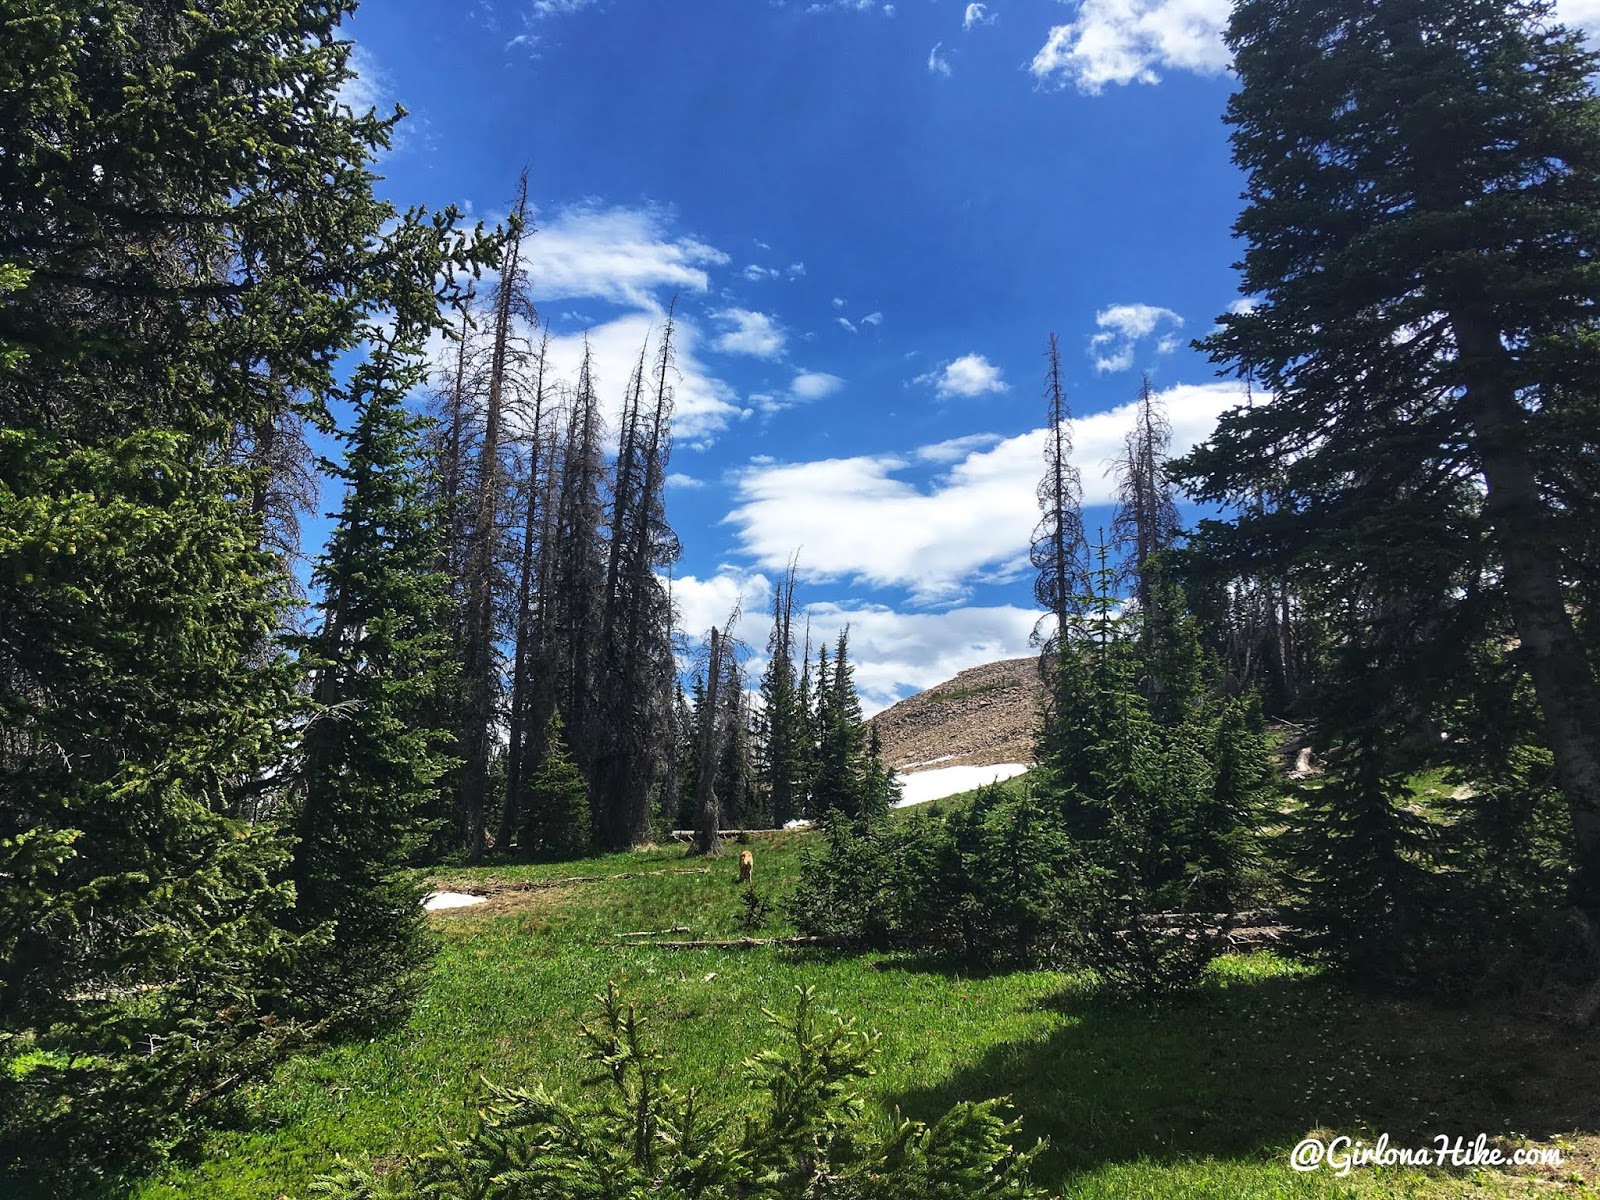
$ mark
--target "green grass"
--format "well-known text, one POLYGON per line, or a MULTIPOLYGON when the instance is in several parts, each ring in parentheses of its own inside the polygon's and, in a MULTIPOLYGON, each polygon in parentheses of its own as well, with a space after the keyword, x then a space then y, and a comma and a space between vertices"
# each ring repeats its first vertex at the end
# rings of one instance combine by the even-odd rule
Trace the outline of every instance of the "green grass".
MULTIPOLYGON (((466 1118, 479 1079, 576 1088, 575 1023, 611 978, 646 1015, 680 1083, 697 1083, 714 1098, 737 1100, 740 1061, 771 1042, 762 1008, 789 1006, 795 986, 812 984, 824 1004, 883 1034, 872 1092, 879 1105, 928 1119, 956 1100, 1009 1093, 1025 1122, 1025 1137, 1049 1137, 1040 1177, 1074 1197, 1141 1198, 1440 1197, 1552 1193, 1554 1182, 1366 1171, 1352 1181, 1290 1172, 1284 1156, 1310 1130, 1390 1135, 1397 1145, 1420 1144, 1431 1132, 1536 1136, 1597 1128, 1593 1085, 1600 1049, 1541 1038, 1538 1028, 1498 1013, 1438 1009, 1358 996, 1309 967, 1264 955, 1220 960, 1197 994, 1165 1003, 1136 1003, 1103 996, 1087 978, 1054 972, 970 973, 892 956, 849 957, 777 948, 675 951, 614 943, 616 933, 682 925, 703 938, 738 934, 737 845, 704 873, 644 876, 544 890, 502 893, 481 906, 434 916, 441 944, 428 988, 409 1024, 392 1034, 295 1059, 249 1095, 238 1128, 211 1136, 199 1158, 137 1188, 136 1200, 264 1200, 303 1195, 307 1182, 340 1155, 384 1161, 429 1144, 466 1118)), ((446 868, 439 877, 486 883, 700 866, 674 847, 569 864, 446 868)), ((812 833, 753 837, 757 884, 770 896, 788 890, 812 833)), ((1565 1194, 1595 1195, 1569 1183, 1565 1194)))
POLYGON ((928 703, 937 704, 948 703, 1002 691, 1015 687, 1014 682, 1009 680, 964 688, 928 692, 925 698, 928 703))

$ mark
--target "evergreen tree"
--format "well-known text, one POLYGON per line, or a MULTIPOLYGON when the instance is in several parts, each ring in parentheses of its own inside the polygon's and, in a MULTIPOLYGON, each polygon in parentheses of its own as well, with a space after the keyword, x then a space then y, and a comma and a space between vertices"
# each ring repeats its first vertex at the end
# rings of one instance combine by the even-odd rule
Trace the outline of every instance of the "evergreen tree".
POLYGON ((503 427, 522 354, 515 326, 516 320, 537 321, 522 260, 522 237, 529 231, 526 171, 522 172, 505 237, 501 275, 494 291, 483 430, 464 564, 464 635, 462 647, 463 725, 460 740, 463 761, 457 778, 459 802, 465 821, 465 839, 470 858, 476 860, 485 850, 487 806, 491 795, 490 771, 501 682, 496 597, 507 478, 502 458, 503 427))
POLYGON ((395 333, 392 341, 376 330, 370 358, 356 369, 350 391, 358 416, 336 476, 347 484, 346 496, 327 549, 312 578, 322 591, 322 626, 303 646, 302 661, 311 671, 313 710, 302 740, 303 776, 290 875, 295 884, 294 925, 305 932, 331 926, 331 938, 296 971, 295 1008, 338 1013, 345 1019, 380 1020, 402 1012, 426 951, 419 884, 395 874, 421 848, 452 735, 433 718, 432 703, 453 678, 443 574, 438 571, 438 531, 423 498, 418 421, 405 412, 402 399, 423 375, 421 330, 395 333))
POLYGON ((590 852, 592 820, 590 791, 581 771, 568 752, 562 721, 559 712, 551 715, 541 740, 544 748, 541 762, 528 780, 520 837, 521 844, 526 851, 558 859, 580 858, 590 852))
POLYGON ((768 642, 768 663, 761 680, 761 751, 759 767, 760 778, 774 824, 781 826, 805 811, 805 780, 809 746, 808 715, 795 662, 793 618, 796 565, 792 560, 774 592, 772 629, 768 642))
POLYGON ((1037 491, 1042 517, 1034 532, 1029 558, 1037 572, 1034 588, 1035 598, 1054 625, 1051 634, 1045 639, 1041 664, 1047 671, 1086 590, 1087 549, 1082 522, 1082 491, 1080 474, 1071 461, 1070 414, 1061 380, 1059 350, 1056 336, 1051 333, 1048 344, 1047 415, 1045 453, 1046 469, 1037 491))
MULTIPOLYGON (((891 771, 884 766, 875 728, 870 730, 863 719, 861 703, 854 684, 854 668, 849 658, 847 628, 840 632, 831 657, 826 644, 819 647, 815 714, 812 719, 812 760, 809 768, 811 813, 822 816, 833 810, 849 819, 873 820, 885 813, 901 794, 891 771)), ((803 677, 797 696, 801 704, 810 688, 808 679, 803 677)))
POLYGON ((695 774, 695 853, 718 856, 721 851, 720 830, 723 826, 724 808, 727 798, 718 794, 719 766, 739 712, 739 696, 742 686, 736 647, 730 631, 739 620, 739 606, 737 604, 722 629, 712 628, 708 635, 704 698, 698 706, 697 759, 695 774))
POLYGON ((1115 465, 1118 499, 1112 525, 1111 547, 1121 556, 1119 581, 1133 583, 1133 599, 1147 615, 1145 629, 1147 633, 1158 625, 1161 618, 1151 613, 1157 597, 1149 574, 1152 561, 1172 548, 1177 541, 1179 529, 1174 491, 1166 473, 1172 434, 1170 425, 1146 375, 1142 379, 1133 428, 1126 434, 1122 455, 1115 465))
MULTIPOLYGON (((1247 206, 1235 229, 1246 242, 1242 288, 1261 302, 1249 311, 1226 315, 1205 345, 1214 358, 1267 385, 1272 403, 1232 413, 1183 469, 1199 498, 1235 502, 1256 485, 1264 463, 1277 469, 1283 501, 1272 513, 1236 516, 1230 541, 1241 563, 1290 559, 1330 540, 1368 547, 1374 568, 1405 570, 1440 541, 1493 559, 1486 586, 1504 593, 1575 832, 1574 901, 1594 920, 1600 917, 1600 681, 1570 608, 1562 568, 1595 520, 1594 493, 1572 490, 1573 464, 1593 448, 1592 380, 1600 364, 1591 299, 1600 231, 1600 104, 1590 83, 1600 62, 1577 33, 1550 22, 1549 4, 1498 1, 1294 4, 1281 0, 1241 0, 1226 34, 1241 84, 1228 105, 1235 160, 1248 174, 1247 206), (1430 518, 1441 496, 1478 487, 1466 512, 1472 535, 1454 539, 1430 518), (1375 525, 1395 539, 1378 546, 1375 525)), ((1383 749, 1378 755, 1362 794, 1384 795, 1383 749)))
POLYGON ((544 748, 533 725, 536 709, 534 674, 541 632, 537 619, 541 535, 548 524, 547 502, 550 494, 540 475, 549 471, 554 450, 545 425, 550 391, 547 385, 549 333, 545 330, 534 358, 531 410, 523 415, 527 421, 520 475, 521 543, 516 566, 516 585, 506 759, 506 787, 495 843, 508 848, 524 796, 524 783, 531 763, 537 762, 544 748))
POLYGON ((859 699, 854 689, 853 668, 848 659, 848 629, 840 631, 831 664, 824 645, 819 658, 819 698, 816 764, 812 796, 814 808, 820 814, 835 808, 847 817, 864 816, 865 748, 865 732, 859 699))
POLYGON ((664 496, 671 449, 671 421, 675 396, 669 381, 675 355, 673 308, 669 308, 656 353, 649 396, 644 387, 645 347, 624 413, 621 449, 613 476, 607 569, 600 635, 601 667, 600 692, 606 720, 596 730, 607 746, 598 763, 600 831, 607 846, 621 849, 649 837, 652 794, 664 774, 676 668, 671 642, 672 604, 661 574, 676 562, 682 550, 666 517, 664 496))
POLYGON ((0 688, 0 864, 0 1171, 22 1163, 27 1176, 0 1185, 72 1195, 131 1158, 170 1143, 223 1096, 326 1027, 324 1019, 266 1021, 314 938, 291 935, 283 765, 292 750, 292 675, 272 644, 283 622, 284 565, 271 551, 258 454, 240 453, 241 434, 277 429, 289 395, 324 425, 338 359, 380 309, 407 320, 436 304, 435 288, 482 255, 450 234, 453 215, 400 214, 374 196, 370 165, 398 117, 349 111, 337 94, 352 73, 338 24, 354 5, 106 5, 94 0, 23 0, 7 9, 0 46, 0 271, 9 290, 0 316, 0 688))

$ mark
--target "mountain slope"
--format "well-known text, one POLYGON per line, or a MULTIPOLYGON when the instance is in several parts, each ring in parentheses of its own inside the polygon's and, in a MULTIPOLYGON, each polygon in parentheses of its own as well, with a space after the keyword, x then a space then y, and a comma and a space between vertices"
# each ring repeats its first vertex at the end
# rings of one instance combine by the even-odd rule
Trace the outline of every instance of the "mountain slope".
POLYGON ((1031 762, 1043 693, 1035 657, 999 661, 963 671, 952 679, 911 696, 876 715, 870 722, 879 734, 886 764, 899 771, 957 766, 1031 762))

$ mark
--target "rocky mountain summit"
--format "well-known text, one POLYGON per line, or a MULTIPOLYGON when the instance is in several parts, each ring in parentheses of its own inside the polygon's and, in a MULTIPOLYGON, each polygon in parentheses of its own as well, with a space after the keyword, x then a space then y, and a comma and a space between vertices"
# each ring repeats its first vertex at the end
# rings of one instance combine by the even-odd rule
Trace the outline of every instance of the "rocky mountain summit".
POLYGON ((879 732, 885 763, 900 772, 958 766, 1032 762, 1043 692, 1036 657, 1004 660, 968 669, 947 681, 905 699, 874 716, 870 723, 879 732))

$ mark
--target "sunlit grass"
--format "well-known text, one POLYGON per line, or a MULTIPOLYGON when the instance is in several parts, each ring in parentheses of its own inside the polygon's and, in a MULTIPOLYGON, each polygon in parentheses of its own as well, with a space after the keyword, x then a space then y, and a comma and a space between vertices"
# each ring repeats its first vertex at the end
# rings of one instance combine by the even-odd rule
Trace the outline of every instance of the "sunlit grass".
MULTIPOLYGON (((1550 1193, 1552 1182, 1368 1171, 1351 1180, 1290 1171, 1286 1152, 1313 1129, 1417 1139, 1440 1125, 1463 1132, 1550 1134, 1527 1105, 1495 1104, 1484 1088, 1526 1064, 1516 1030, 1476 1035, 1471 1017, 1355 995, 1309 966, 1263 954, 1219 960, 1196 994, 1164 1002, 1133 1002, 1103 995, 1089 977, 1050 971, 974 973, 894 956, 845 956, 781 948, 672 950, 618 943, 618 933, 673 928, 681 938, 720 938, 740 934, 736 845, 708 864, 674 846, 571 863, 447 868, 438 878, 479 884, 708 867, 697 873, 648 875, 497 894, 488 904, 434 916, 440 947, 429 985, 408 1025, 392 1034, 295 1059, 249 1096, 238 1130, 212 1136, 199 1159, 137 1189, 138 1200, 266 1200, 304 1194, 305 1185, 338 1156, 389 1162, 465 1121, 481 1080, 577 1087, 575 1023, 611 979, 647 1017, 677 1080, 723 1100, 743 1102, 739 1063, 771 1040, 763 1008, 787 1008, 797 985, 814 985, 824 1004, 883 1034, 872 1091, 881 1108, 929 1118, 957 1099, 1009 1094, 1024 1121, 1024 1137, 1048 1136, 1042 1181, 1077 1198, 1429 1197, 1550 1193)), ((757 885, 771 897, 793 886, 801 851, 817 834, 753 837, 757 885)), ((1577 1129, 1593 1098, 1555 1095, 1547 1111, 1577 1129)))

